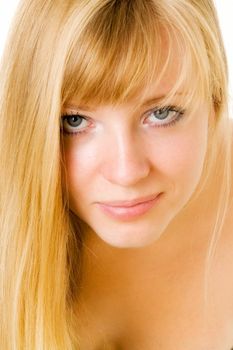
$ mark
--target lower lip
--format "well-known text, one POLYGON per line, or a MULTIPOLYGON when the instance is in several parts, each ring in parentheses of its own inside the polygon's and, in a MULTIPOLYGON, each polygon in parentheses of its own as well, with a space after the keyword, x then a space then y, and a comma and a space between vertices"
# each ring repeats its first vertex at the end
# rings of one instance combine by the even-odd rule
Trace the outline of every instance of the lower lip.
POLYGON ((157 197, 151 200, 141 203, 135 205, 130 207, 115 207, 104 204, 98 203, 98 207, 106 214, 116 219, 125 220, 129 220, 140 216, 148 212, 159 200, 162 194, 161 192, 157 197))

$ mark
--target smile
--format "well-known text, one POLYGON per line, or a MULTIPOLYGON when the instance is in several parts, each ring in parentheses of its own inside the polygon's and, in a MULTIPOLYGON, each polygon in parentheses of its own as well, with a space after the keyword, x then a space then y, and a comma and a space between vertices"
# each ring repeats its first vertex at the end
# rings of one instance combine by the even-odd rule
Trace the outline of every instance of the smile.
POLYGON ((137 217, 142 215, 146 213, 157 203, 160 198, 162 194, 163 193, 159 193, 159 194, 130 201, 125 201, 103 202, 98 202, 97 204, 100 209, 106 214, 111 217, 120 220, 129 220, 137 217))

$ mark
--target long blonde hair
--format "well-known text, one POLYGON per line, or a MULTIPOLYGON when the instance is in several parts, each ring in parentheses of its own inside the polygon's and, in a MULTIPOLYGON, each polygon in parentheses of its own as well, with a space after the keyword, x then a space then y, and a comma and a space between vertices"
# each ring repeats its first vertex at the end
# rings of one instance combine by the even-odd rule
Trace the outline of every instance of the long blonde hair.
POLYGON ((73 308, 78 291, 81 262, 82 234, 77 221, 69 211, 69 204, 62 188, 62 170, 60 126, 60 117, 63 104, 74 96, 79 101, 98 103, 121 103, 136 95, 156 77, 158 82, 172 59, 172 40, 176 41, 182 55, 179 78, 162 104, 167 103, 181 86, 188 91, 183 104, 194 105, 203 99, 213 106, 215 111, 215 123, 210 129, 208 152, 198 193, 214 170, 216 156, 222 156, 224 167, 215 227, 210 244, 207 261, 213 252, 223 224, 230 192, 231 139, 227 104, 228 96, 227 63, 215 9, 211 0, 67 0, 21 0, 14 18, 0 68, 0 150, 0 301, 0 348, 6 350, 79 349, 79 331, 76 327, 76 315, 73 308), (162 43, 161 30, 167 36, 168 48, 166 61, 162 61, 162 43))

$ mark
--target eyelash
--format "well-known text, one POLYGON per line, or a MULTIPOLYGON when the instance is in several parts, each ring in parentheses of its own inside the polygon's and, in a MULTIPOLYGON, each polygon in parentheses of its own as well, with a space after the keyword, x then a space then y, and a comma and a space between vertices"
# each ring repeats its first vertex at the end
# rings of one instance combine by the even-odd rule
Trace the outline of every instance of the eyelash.
MULTIPOLYGON (((160 112, 160 113, 167 112, 176 112, 177 114, 175 118, 170 122, 158 125, 153 125, 150 127, 161 128, 171 127, 173 126, 178 122, 181 120, 185 113, 185 110, 180 107, 172 105, 171 105, 160 108, 156 108, 147 112, 146 114, 149 115, 153 113, 160 112)), ((87 128, 82 128, 84 129, 76 132, 69 132, 64 130, 63 121, 67 120, 70 118, 75 117, 79 117, 83 120, 90 121, 90 118, 86 117, 83 116, 77 113, 78 114, 69 114, 67 113, 61 116, 61 128, 60 128, 62 133, 68 136, 75 136, 78 134, 83 134, 87 132, 88 132, 87 128)))

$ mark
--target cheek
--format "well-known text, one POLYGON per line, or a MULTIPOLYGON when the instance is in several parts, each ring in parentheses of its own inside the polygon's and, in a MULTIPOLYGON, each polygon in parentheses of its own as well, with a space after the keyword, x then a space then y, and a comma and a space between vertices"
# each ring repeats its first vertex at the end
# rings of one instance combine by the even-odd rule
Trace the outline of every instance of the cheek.
POLYGON ((204 163, 207 147, 208 128, 206 122, 197 120, 180 132, 166 138, 166 142, 161 142, 154 153, 154 165, 155 169, 159 170, 162 175, 167 178, 168 182, 173 182, 174 186, 180 185, 181 187, 192 188, 196 185, 200 178, 204 163))
POLYGON ((72 198, 72 194, 77 195, 75 196, 79 196, 85 191, 86 193, 91 184, 91 180, 97 166, 97 160, 98 158, 95 153, 93 147, 82 147, 82 145, 77 145, 74 141, 73 143, 69 142, 71 143, 65 147, 64 154, 64 166, 66 170, 66 175, 68 187, 68 190, 72 198))
MULTIPOLYGON (((203 167, 207 147, 208 125, 207 118, 198 118, 193 118, 193 122, 177 132, 168 133, 162 137, 152 134, 145 140, 145 156, 149 158, 154 170, 151 174, 155 181, 161 181, 161 186, 168 183, 180 192, 184 190, 191 192, 197 184, 200 178, 203 167)), ((103 148, 97 141, 90 140, 82 143, 79 138, 78 144, 74 141, 68 141, 64 150, 64 161, 67 175, 68 189, 72 203, 72 197, 84 200, 87 193, 93 190, 98 184, 98 179, 101 161, 106 153, 103 148)))

